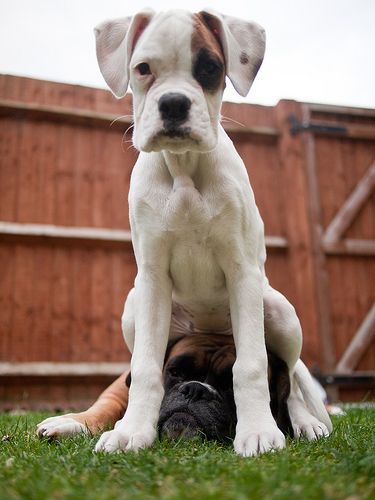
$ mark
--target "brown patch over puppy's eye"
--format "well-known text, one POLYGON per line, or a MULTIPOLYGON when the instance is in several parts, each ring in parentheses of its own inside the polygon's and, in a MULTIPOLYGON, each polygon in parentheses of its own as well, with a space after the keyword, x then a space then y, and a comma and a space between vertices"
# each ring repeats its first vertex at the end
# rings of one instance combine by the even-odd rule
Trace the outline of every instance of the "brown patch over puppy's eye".
POLYGON ((198 52, 193 67, 193 77, 199 82, 203 89, 210 91, 215 91, 219 88, 223 81, 224 66, 221 60, 214 55, 206 48, 201 48, 198 52))

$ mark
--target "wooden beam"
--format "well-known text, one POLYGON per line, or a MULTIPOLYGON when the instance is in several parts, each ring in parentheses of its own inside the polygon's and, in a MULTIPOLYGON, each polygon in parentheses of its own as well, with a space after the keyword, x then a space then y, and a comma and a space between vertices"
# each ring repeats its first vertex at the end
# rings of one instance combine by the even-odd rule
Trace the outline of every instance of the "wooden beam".
POLYGON ((89 362, 73 363, 36 362, 24 362, 16 363, 0 362, 0 377, 17 377, 21 376, 30 377, 82 377, 106 376, 115 378, 131 367, 129 363, 100 362, 98 363, 89 362))
POLYGON ((365 202, 371 194, 375 187, 375 162, 371 164, 366 173, 360 180, 331 222, 325 232, 323 237, 323 241, 326 245, 338 243, 353 222, 355 218, 365 202))
POLYGON ((0 224, 0 234, 13 234, 20 235, 41 236, 57 238, 72 238, 93 239, 97 240, 101 239, 105 240, 124 241, 131 241, 131 234, 129 230, 124 230, 100 228, 86 227, 61 226, 42 224, 15 223, 2 221, 0 224))
MULTIPOLYGON (((326 257, 322 245, 322 235, 323 233, 320 195, 317 176, 316 165, 315 137, 312 133, 308 133, 303 136, 305 157, 306 159, 305 170, 308 199, 310 223, 310 227, 312 235, 312 245, 314 277, 316 289, 316 302, 319 325, 319 335, 322 348, 322 363, 325 371, 333 371, 335 364, 335 354, 332 330, 332 326, 331 309, 329 295, 329 279, 326 262, 326 257)), ((311 118, 311 111, 308 105, 302 105, 302 118, 304 122, 309 122, 311 118)), ((336 398, 332 391, 331 395, 335 400, 336 398)))
POLYGON ((291 126, 290 130, 293 135, 304 132, 309 132, 316 135, 338 138, 369 140, 375 140, 375 126, 365 125, 349 124, 341 122, 322 121, 318 120, 303 121, 299 122, 293 114, 289 118, 291 126))
POLYGON ((288 241, 286 238, 279 236, 265 236, 265 241, 267 249, 268 248, 283 249, 287 249, 289 245, 288 246, 288 241))
POLYGON ((74 108, 68 108, 60 106, 44 105, 36 103, 29 103, 7 100, 0 100, 0 116, 15 118, 25 118, 33 120, 41 120, 65 123, 73 124, 82 126, 99 127, 107 128, 111 130, 120 130, 123 132, 132 124, 132 116, 123 117, 112 114, 74 108))
POLYGON ((368 348, 375 337, 375 304, 374 304, 360 326, 343 355, 336 366, 336 373, 351 373, 357 366, 366 349, 368 348))
POLYGON ((247 136, 252 135, 269 137, 273 139, 277 139, 279 135, 279 131, 277 128, 260 126, 246 127, 248 126, 235 126, 232 124, 228 124, 222 123, 223 126, 226 132, 231 135, 243 135, 247 136))
MULTIPOLYGON (((4 240, 11 238, 30 239, 53 241, 54 240, 60 241, 104 243, 112 244, 121 243, 131 243, 131 234, 130 230, 125 230, 87 227, 60 226, 44 224, 28 224, 0 221, 0 237, 4 240)), ((265 236, 267 248, 288 249, 288 240, 280 236, 265 236)))
POLYGON ((362 256, 375 256, 375 240, 351 239, 344 239, 337 243, 330 243, 324 242, 323 247, 326 254, 331 255, 341 255, 362 256))
POLYGON ((310 103, 305 103, 309 108, 312 113, 316 112, 317 113, 333 114, 353 116, 358 116, 362 118, 364 117, 375 118, 375 109, 366 108, 352 107, 333 105, 318 104, 310 103))
POLYGON ((308 123, 312 128, 312 132, 318 135, 331 136, 335 138, 339 137, 351 139, 366 140, 375 140, 375 127, 367 125, 361 125, 332 122, 324 122, 312 120, 308 123), (329 131, 329 127, 333 127, 338 128, 336 132, 329 131), (316 127, 316 130, 313 129, 316 127), (328 127, 325 129, 324 127, 328 127), (339 129, 343 129, 340 131, 339 129))
MULTIPOLYGON (((81 109, 69 108, 58 106, 44 105, 36 103, 28 103, 9 100, 0 100, 0 117, 23 118, 34 120, 42 120, 72 124, 89 127, 100 127, 123 132, 129 128, 132 123, 132 116, 128 115, 123 117, 114 114, 104 113, 81 109)), ((249 135, 277 138, 279 133, 278 128, 257 126, 252 127, 232 125, 231 123, 223 126, 230 134, 249 135)))
POLYGON ((363 371, 359 372, 347 373, 317 374, 319 375, 314 374, 315 378, 324 386, 329 386, 334 385, 344 387, 356 387, 360 388, 375 387, 375 371, 363 371))
POLYGON ((85 227, 60 226, 44 224, 26 224, 0 221, 0 236, 3 239, 23 239, 42 240, 50 242, 55 241, 66 241, 75 242, 121 244, 131 242, 131 232, 127 230, 85 227))

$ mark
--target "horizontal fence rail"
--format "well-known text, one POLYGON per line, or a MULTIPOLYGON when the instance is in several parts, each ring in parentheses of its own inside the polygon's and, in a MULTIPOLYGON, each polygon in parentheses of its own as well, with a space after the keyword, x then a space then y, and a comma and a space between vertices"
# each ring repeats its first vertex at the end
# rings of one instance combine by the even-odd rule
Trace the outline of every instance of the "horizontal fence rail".
MULTIPOLYGON (((74 242, 101 243, 131 243, 131 232, 127 230, 123 230, 100 228, 76 227, 60 226, 44 224, 31 224, 15 223, 0 221, 0 237, 39 239, 54 240, 68 240, 74 242)), ((288 242, 286 238, 279 236, 265 236, 266 247, 273 248, 288 249, 288 242)))
POLYGON ((67 363, 55 362, 30 362, 14 363, 0 362, 0 377, 82 377, 98 377, 102 376, 115 378, 131 368, 129 363, 100 362, 96 363, 92 362, 67 363))
MULTIPOLYGON (((6 100, 0 100, 0 117, 10 117, 16 119, 20 119, 41 120, 72 124, 73 125, 89 127, 103 127, 118 131, 123 131, 132 126, 132 117, 124 117, 113 114, 91 111, 87 110, 21 102, 6 100)), ((278 129, 272 127, 262 126, 258 126, 250 127, 232 123, 227 123, 225 118, 223 125, 229 134, 263 136, 277 139, 279 133, 278 129)))

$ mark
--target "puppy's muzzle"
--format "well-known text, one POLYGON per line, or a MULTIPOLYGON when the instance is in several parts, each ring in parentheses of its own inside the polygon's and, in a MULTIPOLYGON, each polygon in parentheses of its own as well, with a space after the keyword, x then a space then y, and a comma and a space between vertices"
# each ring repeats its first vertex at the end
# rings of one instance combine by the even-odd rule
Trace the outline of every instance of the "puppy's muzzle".
POLYGON ((158 107, 164 127, 167 132, 179 132, 182 124, 187 121, 189 115, 189 111, 191 107, 191 100, 183 94, 171 92, 162 95, 158 102, 158 107))

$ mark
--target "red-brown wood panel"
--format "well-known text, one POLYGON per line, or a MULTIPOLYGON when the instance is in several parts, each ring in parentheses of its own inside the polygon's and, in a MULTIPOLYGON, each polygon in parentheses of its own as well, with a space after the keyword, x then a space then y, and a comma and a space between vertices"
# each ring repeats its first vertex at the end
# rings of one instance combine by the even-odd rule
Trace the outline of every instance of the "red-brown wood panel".
POLYGON ((241 139, 239 138, 235 141, 235 145, 240 155, 244 159, 247 168, 257 204, 264 222, 266 235, 282 236, 286 236, 285 219, 283 200, 283 194, 280 187, 282 181, 281 176, 281 169, 277 149, 277 142, 268 138, 260 138, 246 137, 241 139))
POLYGON ((15 284, 14 280, 15 274, 15 268, 14 249, 13 245, 0 245, 0 308, 1 312, 0 317, 0 360, 5 361, 8 359, 11 353, 11 348, 10 344, 13 318, 14 312, 14 288, 15 284))
MULTIPOLYGON (((24 361, 29 361, 46 360, 50 358, 50 340, 53 326, 52 321, 52 315, 51 298, 54 292, 51 277, 53 270, 53 265, 54 249, 46 245, 41 245, 38 247, 34 247, 33 264, 32 291, 33 307, 35 312, 32 330, 28 336, 29 342, 28 350, 24 354, 24 361)), ((30 252, 31 248, 27 247, 26 251, 30 252)))
POLYGON ((9 337, 9 352, 8 350, 9 361, 26 361, 29 356, 29 349, 33 336, 35 316, 36 312, 34 298, 33 280, 34 272, 34 259, 35 249, 26 247, 22 245, 15 245, 13 249, 14 266, 13 303, 13 311, 11 328, 7 333, 9 337))
POLYGON ((18 168, 20 157, 19 145, 21 140, 23 124, 14 120, 5 118, 0 121, 0 160, 1 164, 0 175, 0 219, 6 221, 16 220, 18 181, 18 168))
POLYGON ((51 296, 52 316, 51 332, 48 340, 50 352, 49 357, 51 361, 67 360, 71 359, 73 344, 76 340, 76 328, 73 321, 73 300, 72 279, 73 275, 72 256, 72 250, 62 247, 56 247, 54 251, 52 267, 52 292, 51 296))

